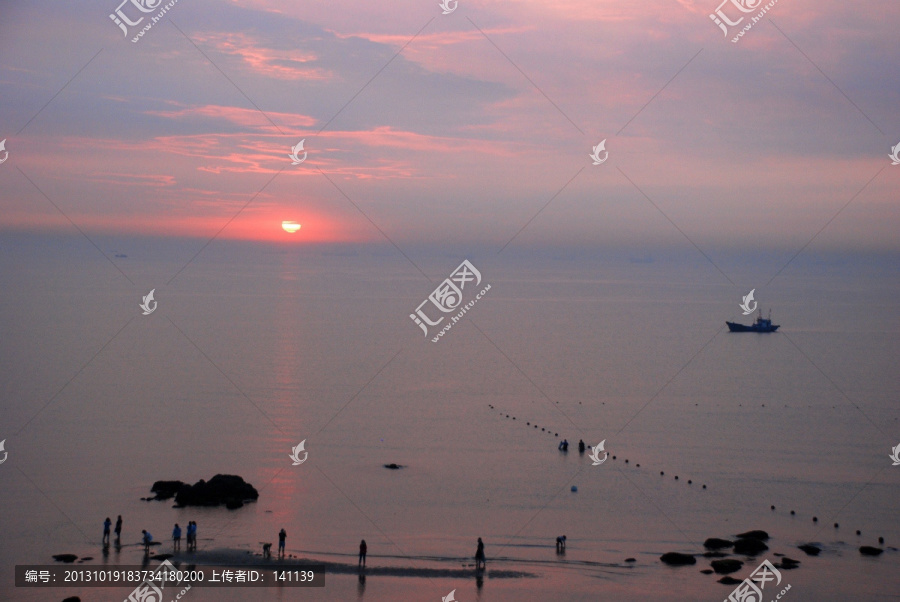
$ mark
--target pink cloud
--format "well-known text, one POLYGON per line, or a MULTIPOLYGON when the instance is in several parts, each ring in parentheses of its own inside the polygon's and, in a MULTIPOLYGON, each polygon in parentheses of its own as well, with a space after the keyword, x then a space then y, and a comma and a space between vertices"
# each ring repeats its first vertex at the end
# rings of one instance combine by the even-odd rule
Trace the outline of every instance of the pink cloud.
MULTIPOLYGON (((147 114, 173 119, 203 118, 224 120, 242 127, 260 127, 274 131, 265 115, 261 114, 259 110, 238 107, 217 105, 205 105, 166 111, 146 111, 147 114)), ((310 128, 316 124, 316 120, 312 117, 300 114, 267 111, 266 115, 273 120, 288 127, 301 128, 310 128)))
POLYGON ((307 64, 315 62, 317 58, 314 54, 293 49, 278 49, 265 47, 260 41, 242 33, 217 32, 216 33, 195 34, 195 38, 198 42, 213 46, 218 52, 238 57, 259 75, 276 79, 293 80, 326 80, 331 79, 335 76, 331 71, 307 64))

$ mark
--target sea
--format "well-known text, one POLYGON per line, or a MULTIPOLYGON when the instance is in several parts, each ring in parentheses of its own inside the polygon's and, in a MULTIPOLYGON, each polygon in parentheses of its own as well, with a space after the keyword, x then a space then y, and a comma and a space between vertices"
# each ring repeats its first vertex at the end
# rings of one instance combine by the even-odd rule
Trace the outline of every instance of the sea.
POLYGON ((94 587, 79 583, 16 587, 15 566, 55 565, 60 571, 149 564, 140 546, 141 530, 152 532, 160 553, 171 552, 172 525, 198 522, 198 562, 207 553, 229 554, 259 565, 262 542, 274 542, 283 527, 290 562, 347 564, 347 570, 323 574, 323 587, 169 588, 160 602, 267 600, 447 600, 466 601, 727 600, 735 588, 713 573, 702 542, 758 529, 768 532, 767 550, 729 576, 742 582, 766 559, 777 567, 785 556, 801 563, 766 585, 762 600, 900 600, 900 468, 889 457, 900 441, 900 258, 896 254, 819 248, 746 251, 736 249, 572 247, 432 248, 426 245, 261 243, 242 241, 7 232, 0 234, 0 429, 6 459, 0 465, 0 600, 134 600, 131 586, 94 587), (217 474, 239 475, 259 491, 259 499, 242 507, 175 508, 172 501, 145 501, 155 480, 205 481, 217 474), (459 292, 466 311, 436 342, 411 317, 423 302, 431 321, 442 315, 429 299, 466 260, 479 274, 459 292), (752 322, 739 305, 752 289, 755 303, 781 327, 773 334, 729 333, 725 321, 752 322), (122 515, 121 546, 102 546, 102 521, 122 515), (673 567, 659 561, 667 551, 696 555, 696 565, 673 567), (486 570, 476 575, 473 558, 479 536, 485 544, 486 570), (360 540, 368 546, 367 571, 355 571, 360 540), (75 564, 54 563, 53 554, 78 555, 75 564), (823 548, 811 557, 796 547, 809 542, 823 548), (877 558, 859 554, 861 545, 885 550, 877 558), (139 307, 152 289, 151 313, 139 307), (564 534, 567 548, 559 554, 554 542, 564 534), (301 441, 300 464, 290 457, 301 441))

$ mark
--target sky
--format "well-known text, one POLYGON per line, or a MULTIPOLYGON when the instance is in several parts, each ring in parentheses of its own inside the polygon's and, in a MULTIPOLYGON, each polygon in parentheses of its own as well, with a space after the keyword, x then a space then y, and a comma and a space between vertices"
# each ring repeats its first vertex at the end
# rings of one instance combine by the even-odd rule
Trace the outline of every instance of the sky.
MULTIPOLYGON (((900 143, 900 4, 883 0, 858 5, 834 0, 780 0, 735 43, 711 21, 717 1, 669 0, 624 3, 590 0, 476 2, 460 0, 446 16, 437 0, 291 2, 179 0, 136 43, 130 41, 155 11, 126 37, 109 16, 120 6, 116 0, 73 3, 5 1, 0 7, 0 135, 10 156, 0 167, 0 231, 104 234, 242 239, 291 243, 392 241, 400 247, 424 244, 519 245, 637 246, 694 243, 703 248, 798 249, 814 238, 813 249, 898 251, 900 166, 891 165, 891 148, 900 143), (604 139, 609 159, 596 166, 588 154, 604 139), (294 166, 288 153, 303 139, 308 158, 294 166), (280 228, 285 219, 303 225, 294 235, 280 228)), ((129 0, 121 9, 131 20, 143 15, 129 0)), ((730 1, 721 9, 734 20, 741 14, 730 1)))

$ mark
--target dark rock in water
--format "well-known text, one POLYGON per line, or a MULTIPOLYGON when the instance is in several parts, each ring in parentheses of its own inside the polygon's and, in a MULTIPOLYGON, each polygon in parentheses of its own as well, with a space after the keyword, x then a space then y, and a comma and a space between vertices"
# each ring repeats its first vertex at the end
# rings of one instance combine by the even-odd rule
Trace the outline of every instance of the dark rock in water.
POLYGON ((724 552, 718 551, 709 551, 704 553, 703 552, 703 556, 707 558, 721 558, 726 557, 730 554, 724 552))
POLYGON ((242 501, 234 499, 228 499, 225 503, 227 509, 231 510, 240 508, 244 505, 242 501))
POLYGON ((662 555, 660 559, 662 562, 671 566, 679 566, 692 565, 696 564, 696 558, 692 555, 674 552, 670 552, 662 555))
POLYGON ((787 570, 795 569, 799 567, 800 562, 796 560, 792 559, 788 557, 783 557, 780 563, 776 564, 776 568, 787 570))
POLYGON ((703 574, 712 574, 714 571, 711 569, 704 569, 700 571, 703 574))
POLYGON ((81 602, 81 598, 77 596, 72 596, 74 597, 69 597, 63 600, 62 602, 81 602))
POLYGON ((863 546, 858 549, 862 555, 871 556, 877 556, 884 552, 882 549, 869 546, 863 546))
POLYGON ((186 485, 185 483, 175 480, 177 481, 156 481, 151 488, 151 493, 157 494, 152 498, 144 498, 148 500, 165 500, 170 499, 176 495, 180 489, 186 485))
POLYGON ((79 559, 79 562, 84 562, 88 561, 93 560, 93 557, 83 557, 79 559))
POLYGON ((737 535, 738 538, 745 538, 754 539, 762 541, 766 541, 770 538, 767 532, 760 530, 752 530, 737 535))
POLYGON ((751 556, 755 556, 769 549, 768 546, 763 542, 757 539, 752 539, 748 538, 746 539, 739 539, 734 546, 734 553, 737 554, 751 556))
POLYGON ((703 544, 705 548, 712 550, 716 550, 733 547, 734 543, 735 542, 718 538, 708 538, 703 544))
POLYGON ((711 566, 716 574, 727 575, 739 571, 743 565, 742 561, 735 559, 724 559, 720 560, 715 560, 711 562, 711 566))
POLYGON ((59 554, 57 555, 53 555, 52 557, 55 561, 59 562, 70 563, 74 562, 79 556, 72 554, 59 554))
POLYGON ((632 562, 636 562, 636 560, 637 559, 629 557, 631 558, 625 558, 625 562, 632 563, 632 562))
POLYGON ((384 467, 390 469, 395 470, 399 469, 404 468, 404 466, 393 463, 389 464, 385 464, 384 467))
POLYGON ((803 551, 810 556, 818 556, 822 549, 817 546, 812 544, 804 544, 797 547, 803 551))
POLYGON ((201 480, 193 485, 184 485, 177 490, 175 497, 176 506, 214 506, 225 504, 257 500, 259 495, 256 489, 250 484, 244 481, 242 477, 234 475, 226 475, 218 474, 208 481, 201 480))
POLYGON ((718 582, 727 585, 736 585, 742 583, 742 581, 729 576, 725 576, 718 580, 718 582))

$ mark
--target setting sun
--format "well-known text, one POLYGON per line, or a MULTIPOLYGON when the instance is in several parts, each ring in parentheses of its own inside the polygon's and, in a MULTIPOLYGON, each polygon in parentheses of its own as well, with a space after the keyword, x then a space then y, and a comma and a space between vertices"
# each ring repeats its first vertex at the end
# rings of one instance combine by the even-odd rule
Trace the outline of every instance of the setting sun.
POLYGON ((298 231, 301 227, 299 223, 292 221, 282 221, 282 227, 286 232, 290 233, 294 233, 298 231))

